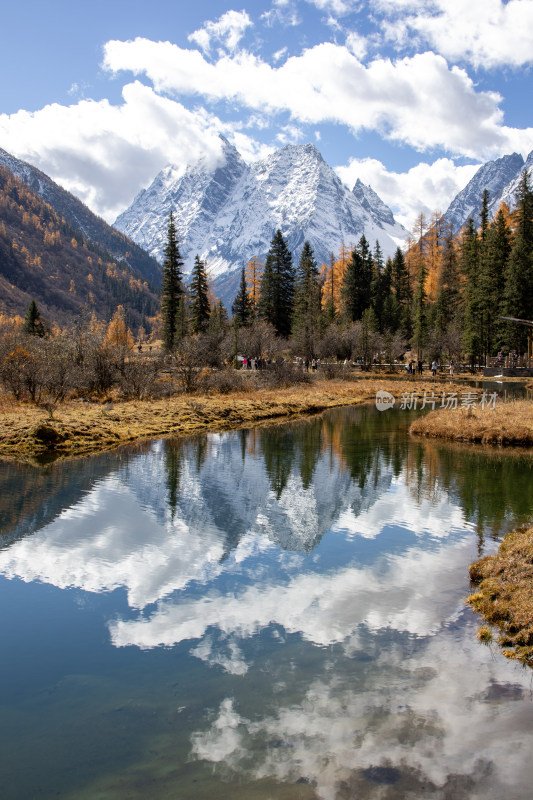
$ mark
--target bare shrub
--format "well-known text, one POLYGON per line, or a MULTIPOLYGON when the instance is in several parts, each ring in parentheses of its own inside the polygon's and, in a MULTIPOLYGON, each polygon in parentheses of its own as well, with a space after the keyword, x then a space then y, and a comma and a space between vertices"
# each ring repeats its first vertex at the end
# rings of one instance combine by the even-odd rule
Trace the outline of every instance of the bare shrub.
POLYGON ((173 369, 181 389, 186 393, 192 393, 203 387, 210 372, 209 368, 205 366, 209 359, 211 341, 209 336, 198 335, 187 337, 181 340, 176 350, 175 361, 173 369))
POLYGON ((245 379, 241 373, 230 367, 222 370, 215 370, 209 373, 206 377, 204 383, 205 388, 221 394, 227 394, 239 391, 246 391, 251 388, 249 379, 245 379))
POLYGON ((267 388, 275 388, 288 387, 292 385, 311 382, 311 376, 299 367, 287 361, 278 361, 271 364, 268 368, 258 373, 260 384, 267 388))
POLYGON ((146 358, 138 356, 131 356, 124 363, 118 375, 118 383, 122 396, 127 399, 143 399, 153 396, 156 383, 162 364, 161 360, 157 358, 146 358))

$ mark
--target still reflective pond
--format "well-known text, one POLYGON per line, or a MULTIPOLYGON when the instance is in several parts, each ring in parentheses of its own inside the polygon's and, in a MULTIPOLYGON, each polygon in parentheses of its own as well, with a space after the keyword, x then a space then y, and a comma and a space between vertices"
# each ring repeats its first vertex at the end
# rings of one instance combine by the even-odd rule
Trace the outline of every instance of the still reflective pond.
POLYGON ((331 411, 319 418, 291 425, 212 435, 180 442, 164 440, 93 458, 39 468, 0 463, 0 794, 4 800, 63 798, 70 800, 183 799, 320 800, 424 798, 526 798, 533 783, 533 707, 531 674, 476 640, 478 621, 463 602, 469 592, 468 564, 482 553, 494 552, 501 534, 533 516, 533 458, 526 453, 500 453, 409 440, 410 413, 354 408, 331 411))

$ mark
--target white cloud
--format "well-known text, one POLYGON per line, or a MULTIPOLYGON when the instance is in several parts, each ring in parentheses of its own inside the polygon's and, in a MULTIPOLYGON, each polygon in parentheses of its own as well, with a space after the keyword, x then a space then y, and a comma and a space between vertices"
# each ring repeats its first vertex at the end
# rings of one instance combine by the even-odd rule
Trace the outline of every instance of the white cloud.
POLYGON ((273 60, 275 64, 284 59, 288 52, 288 47, 284 47, 274 53, 272 57, 272 61, 273 60))
POLYGON ((302 23, 302 19, 297 10, 294 0, 274 0, 272 9, 261 14, 260 18, 263 23, 270 27, 277 23, 287 27, 296 27, 302 23))
POLYGON ((109 623, 111 639, 116 647, 133 645, 143 649, 173 645, 187 639, 203 639, 210 628, 218 628, 224 637, 251 637, 273 623, 281 625, 287 633, 300 633, 305 640, 324 647, 343 642, 348 651, 357 637, 359 625, 364 625, 371 630, 392 629, 420 636, 434 635, 444 624, 456 618, 462 607, 461 597, 465 579, 463 565, 475 556, 473 537, 468 532, 462 541, 447 542, 432 552, 414 546, 404 554, 388 557, 386 563, 380 562, 373 568, 350 566, 327 573, 302 573, 289 578, 287 582, 262 584, 259 580, 238 594, 218 595, 212 593, 201 598, 182 598, 180 602, 162 601, 154 612, 136 619, 116 619, 109 623), (446 586, 446 595, 435 591, 435 585, 446 586))
MULTIPOLYGON (((190 111, 176 101, 160 96, 149 87, 135 81, 123 87, 123 103, 114 106, 107 101, 83 100, 70 106, 51 104, 36 112, 20 111, 12 115, 0 114, 0 143, 8 152, 37 166, 67 189, 82 199, 87 205, 110 221, 129 204, 141 187, 148 184, 168 161, 184 166, 204 156, 216 164, 221 155, 218 131, 228 129, 221 122, 201 109, 190 111)), ((247 138, 241 135, 240 139, 243 144, 247 138)))
POLYGON ((288 144, 295 144, 302 140, 305 135, 302 129, 294 125, 287 125, 282 127, 276 135, 276 141, 282 146, 288 144))
POLYGON ((239 12, 231 10, 224 14, 215 22, 209 21, 201 28, 188 36, 188 40, 199 45, 204 52, 209 53, 213 41, 217 42, 230 52, 234 52, 243 37, 247 28, 252 25, 251 19, 245 10, 239 12))
POLYGON ((353 0, 306 0, 321 10, 335 15, 341 16, 350 12, 356 4, 353 0))
POLYGON ((452 199, 468 182, 479 168, 479 164, 475 165, 456 166, 452 160, 443 157, 431 163, 421 162, 404 173, 389 171, 381 161, 369 158, 361 159, 354 159, 346 166, 337 167, 336 171, 343 182, 351 188, 359 177, 366 184, 370 184, 384 202, 389 205, 395 214, 395 218, 409 230, 420 213, 430 216, 434 212, 445 212, 452 199))
MULTIPOLYGON (((499 107, 501 96, 493 92, 479 92, 465 71, 456 67, 449 68, 443 57, 430 52, 422 53, 393 62, 387 59, 376 59, 365 66, 345 47, 329 43, 320 44, 286 60, 284 64, 276 68, 247 52, 221 57, 216 64, 209 64, 198 51, 185 50, 168 42, 158 43, 139 38, 130 42, 110 41, 105 48, 104 67, 111 71, 129 70, 137 74, 145 74, 153 83, 156 91, 192 95, 198 94, 214 100, 230 100, 252 109, 270 113, 287 112, 299 123, 336 122, 347 126, 355 133, 364 130, 376 130, 387 138, 409 145, 421 151, 436 148, 476 158, 487 158, 507 152, 516 131, 502 126, 503 115, 499 107)), ((519 134, 533 140, 533 128, 519 134)))
POLYGON ((351 31, 346 38, 346 46, 353 55, 360 60, 364 59, 368 51, 368 42, 366 38, 360 35, 355 31, 351 31))
POLYGON ((363 669, 353 662, 346 677, 340 663, 332 662, 329 673, 303 686, 298 685, 298 700, 273 703, 250 719, 240 712, 238 701, 227 696, 220 705, 218 712, 205 728, 191 735, 193 757, 231 768, 245 781, 272 778, 285 786, 305 777, 320 800, 334 800, 340 796, 381 798, 393 796, 475 798, 494 800, 508 796, 529 797, 533 771, 531 759, 525 757, 532 747, 530 677, 500 656, 495 658, 476 641, 472 622, 460 630, 446 630, 424 647, 387 642, 381 657, 363 669), (374 782, 363 771, 379 768, 403 781, 392 787, 374 782), (480 748, 480 730, 483 734, 483 744, 480 748))
POLYGON ((466 3, 462 0, 421 0, 414 2, 407 0, 379 0, 379 7, 386 12, 402 11, 403 19, 388 22, 388 35, 394 41, 399 41, 395 26, 398 21, 404 32, 406 28, 450 60, 465 60, 478 67, 492 68, 505 65, 516 67, 532 63, 533 55, 531 31, 533 27, 533 3, 529 0, 470 0, 466 3), (415 13, 405 16, 406 11, 415 13))

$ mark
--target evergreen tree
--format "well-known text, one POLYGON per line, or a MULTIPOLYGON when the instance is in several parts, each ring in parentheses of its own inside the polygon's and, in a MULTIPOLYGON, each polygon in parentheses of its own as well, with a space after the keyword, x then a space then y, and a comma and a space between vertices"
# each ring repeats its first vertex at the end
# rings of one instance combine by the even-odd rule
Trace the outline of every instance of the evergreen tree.
POLYGON ((425 287, 427 274, 424 259, 420 263, 416 289, 413 301, 413 334, 412 339, 417 351, 417 359, 421 360, 423 349, 426 343, 428 331, 427 307, 427 297, 425 287))
POLYGON ((190 306, 190 327, 191 333, 196 334, 204 332, 207 328, 211 311, 210 307, 207 276, 205 265, 200 259, 198 255, 196 255, 189 288, 190 306))
MULTIPOLYGON (((515 214, 516 224, 513 243, 507 267, 504 300, 505 315, 522 319, 531 319, 533 306, 533 193, 530 187, 528 171, 524 170, 517 194, 517 206, 515 214)), ((515 325, 507 325, 507 334, 506 338, 508 346, 520 353, 527 348, 527 332, 524 326, 515 325)))
POLYGON ((376 241, 373 256, 372 276, 371 285, 371 300, 373 309, 377 319, 379 332, 383 332, 385 328, 385 307, 387 299, 391 291, 391 286, 392 274, 390 261, 389 259, 388 266, 384 265, 382 251, 378 241, 376 241))
POLYGON ((232 312, 235 325, 242 327, 250 324, 253 318, 254 311, 251 298, 248 292, 244 265, 241 272, 240 288, 232 306, 232 312))
POLYGON ((40 312, 34 299, 32 299, 28 307, 23 324, 23 329, 26 333, 43 338, 45 335, 45 327, 41 318, 40 312))
POLYGON ((410 313, 411 299, 411 286, 409 273, 402 250, 398 246, 392 262, 392 285, 396 299, 397 317, 395 330, 398 330, 409 339, 412 333, 411 312, 410 313))
POLYGON ((173 213, 170 212, 162 274, 162 298, 161 302, 163 347, 167 352, 171 352, 175 347, 183 332, 183 325, 179 318, 183 316, 184 292, 182 282, 182 268, 183 264, 179 250, 173 213))
POLYGON ((371 306, 372 296, 372 258, 366 237, 362 235, 357 247, 353 250, 351 258, 347 265, 342 286, 345 316, 350 323, 361 319, 364 311, 371 306))
POLYGON ((492 303, 491 308, 486 311, 492 326, 490 338, 492 355, 504 345, 507 327, 498 317, 506 315, 505 288, 505 279, 512 247, 512 233, 505 214, 501 207, 489 228, 485 243, 486 252, 484 260, 484 268, 488 273, 487 279, 490 284, 492 296, 487 298, 487 303, 492 303))
POLYGON ((295 337, 299 339, 298 343, 303 355, 309 358, 314 357, 314 349, 321 325, 321 288, 319 280, 319 272, 310 243, 305 241, 297 271, 292 330, 295 337))
POLYGON ((460 311, 460 299, 458 275, 457 256, 453 235, 450 231, 445 239, 441 262, 440 285, 438 291, 434 319, 434 326, 440 334, 445 334, 452 320, 457 317, 460 311))
POLYGON ((466 280, 465 287, 465 306, 463 344, 468 356, 472 368, 479 359, 482 351, 482 323, 480 297, 479 252, 480 252, 478 235, 471 217, 462 231, 460 260, 461 270, 466 280))
POLYGON ((259 315, 272 324, 279 335, 286 337, 290 334, 294 297, 294 271, 292 263, 292 256, 279 228, 274 235, 267 257, 261 283, 259 306, 259 315))
POLYGON ((382 277, 380 292, 382 299, 382 306, 381 317, 379 322, 381 332, 387 331, 392 332, 397 330, 398 308, 395 296, 392 290, 392 272, 393 268, 392 259, 388 258, 386 262, 382 277))

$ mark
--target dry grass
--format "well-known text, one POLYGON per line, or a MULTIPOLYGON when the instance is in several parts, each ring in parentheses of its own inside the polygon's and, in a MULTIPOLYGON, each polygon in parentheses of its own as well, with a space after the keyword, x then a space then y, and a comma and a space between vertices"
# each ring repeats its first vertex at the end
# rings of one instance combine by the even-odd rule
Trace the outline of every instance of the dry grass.
POLYGON ((418 419, 411 425, 410 432, 417 435, 440 438, 445 438, 458 441, 488 444, 533 446, 533 403, 529 400, 518 400, 505 403, 497 403, 494 409, 490 408, 482 409, 479 405, 474 409, 461 408, 453 409, 438 409, 418 419))
MULTIPOLYGON (((491 625, 499 630, 497 641, 504 648, 503 652, 508 657, 533 667, 533 527, 523 527, 505 536, 496 555, 486 557, 470 566, 470 577, 473 583, 477 585, 477 591, 468 598, 468 603, 491 625)), ((487 626, 482 626, 478 635, 482 641, 491 641, 491 632, 487 626)))
POLYGON ((186 436, 204 432, 241 427, 291 418, 296 415, 318 413, 328 408, 374 401, 378 389, 390 390, 398 399, 403 392, 423 392, 430 384, 417 381, 357 378, 352 381, 341 380, 327 381, 314 377, 310 384, 276 389, 264 389, 213 395, 178 396, 152 401, 117 401, 112 404, 70 401, 57 408, 51 421, 44 410, 32 405, 15 403, 4 398, 0 402, 0 458, 31 460, 49 457, 67 457, 100 451, 139 439, 166 436, 186 436))

